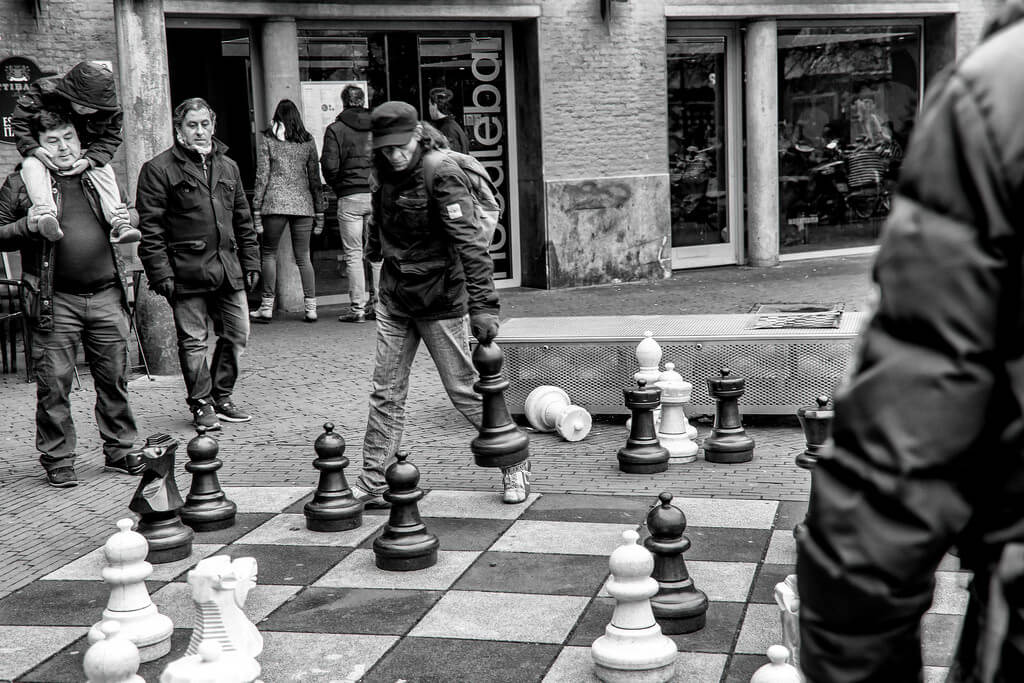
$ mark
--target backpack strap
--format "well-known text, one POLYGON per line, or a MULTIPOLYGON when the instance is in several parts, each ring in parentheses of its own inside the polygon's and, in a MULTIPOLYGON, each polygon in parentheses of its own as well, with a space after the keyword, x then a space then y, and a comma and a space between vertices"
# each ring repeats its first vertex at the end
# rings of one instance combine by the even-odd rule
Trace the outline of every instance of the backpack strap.
POLYGON ((424 154, 422 163, 424 180, 425 187, 428 195, 433 198, 433 189, 435 176, 438 165, 447 157, 447 153, 442 150, 430 150, 424 154))

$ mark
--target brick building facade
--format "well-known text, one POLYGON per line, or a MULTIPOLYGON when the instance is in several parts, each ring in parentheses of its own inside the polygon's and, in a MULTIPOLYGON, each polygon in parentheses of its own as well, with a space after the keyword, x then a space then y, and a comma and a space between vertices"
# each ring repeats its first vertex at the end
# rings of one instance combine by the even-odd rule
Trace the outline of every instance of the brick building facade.
MULTIPOLYGON (((405 0, 388 3, 227 0, 42 0, 37 16, 24 0, 0 0, 0 60, 26 56, 45 72, 62 72, 83 58, 110 62, 119 75, 126 112, 126 146, 114 160, 133 188, 132 170, 169 142, 170 103, 191 95, 206 96, 219 111, 219 126, 252 183, 253 138, 282 96, 299 102, 311 130, 317 131, 335 112, 337 84, 356 81, 367 87, 371 102, 403 98, 424 110, 426 91, 437 84, 450 88, 476 154, 491 165, 510 207, 494 253, 503 284, 553 288, 662 277, 674 268, 733 263, 764 265, 809 254, 870 249, 887 206, 881 183, 863 212, 846 191, 840 219, 805 187, 814 174, 780 168, 790 144, 821 163, 837 121, 844 122, 850 151, 862 137, 887 136, 896 126, 894 83, 914 107, 935 71, 975 44, 986 16, 1001 0, 864 0, 835 3, 795 0, 783 3, 713 0, 698 3, 663 0, 463 0, 442 5, 405 0), (897 52, 909 57, 910 77, 896 78, 897 52), (802 197, 794 201, 789 191, 798 186, 802 197)), ((12 168, 19 158, 11 144, 0 144, 0 167, 12 168)), ((331 240, 315 247, 330 252, 331 240)))

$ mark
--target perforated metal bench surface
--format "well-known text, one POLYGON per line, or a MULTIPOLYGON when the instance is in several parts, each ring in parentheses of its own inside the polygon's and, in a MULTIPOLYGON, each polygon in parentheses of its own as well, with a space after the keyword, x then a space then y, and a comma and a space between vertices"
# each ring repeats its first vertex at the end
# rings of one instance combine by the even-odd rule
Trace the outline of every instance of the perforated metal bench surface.
POLYGON ((816 396, 831 393, 845 372, 857 336, 868 314, 848 311, 840 315, 838 328, 753 328, 756 314, 660 315, 513 318, 503 322, 498 341, 505 353, 505 371, 511 384, 505 398, 511 412, 522 413, 526 397, 535 386, 553 384, 566 390, 573 402, 595 413, 629 413, 623 403, 622 389, 634 385, 633 374, 637 371, 636 346, 649 330, 662 348, 662 367, 668 361, 694 387, 689 414, 713 414, 715 404, 707 392, 706 380, 725 367, 746 380, 746 393, 739 403, 745 413, 790 414, 801 406, 813 404, 816 396))

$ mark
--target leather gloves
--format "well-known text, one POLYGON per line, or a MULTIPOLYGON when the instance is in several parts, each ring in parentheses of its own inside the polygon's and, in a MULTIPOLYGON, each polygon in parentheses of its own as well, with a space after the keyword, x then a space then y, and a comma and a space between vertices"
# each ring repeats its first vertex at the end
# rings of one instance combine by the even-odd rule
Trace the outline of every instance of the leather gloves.
POLYGON ((471 330, 475 338, 482 344, 488 344, 494 340, 498 333, 499 327, 499 317, 492 313, 481 312, 470 314, 470 321, 471 330))
POLYGON ((250 292, 254 292, 259 282, 260 275, 260 271, 248 271, 245 276, 245 283, 246 289, 250 292))
POLYGON ((150 284, 150 289, 159 295, 164 297, 169 301, 173 298, 175 289, 175 282, 173 278, 167 278, 158 282, 150 284))

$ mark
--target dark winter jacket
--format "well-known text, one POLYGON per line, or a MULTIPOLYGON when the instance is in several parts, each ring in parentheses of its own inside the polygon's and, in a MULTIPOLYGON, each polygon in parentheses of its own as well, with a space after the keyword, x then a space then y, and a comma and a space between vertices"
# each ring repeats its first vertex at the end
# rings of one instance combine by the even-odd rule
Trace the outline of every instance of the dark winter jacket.
POLYGON ((452 150, 465 154, 469 154, 469 140, 466 132, 452 117, 446 117, 431 122, 448 140, 449 146, 452 150))
POLYGON ((173 277, 177 294, 192 294, 216 290, 223 284, 234 290, 243 289, 243 274, 260 270, 259 250, 250 210, 244 192, 237 164, 226 156, 227 147, 215 138, 213 152, 205 158, 177 143, 144 164, 139 175, 136 204, 139 211, 142 236, 138 252, 151 285, 173 277))
POLYGON ((70 111, 71 120, 77 131, 83 147, 84 156, 92 160, 97 167, 108 164, 122 142, 123 115, 117 100, 112 76, 103 68, 83 61, 62 77, 54 76, 38 79, 19 98, 13 114, 12 121, 17 149, 26 158, 40 145, 29 123, 30 118, 42 109, 53 108, 70 111), (69 101, 97 109, 96 113, 86 116, 79 115, 69 108, 69 101))
POLYGON ((367 258, 372 261, 383 261, 378 294, 382 302, 396 314, 423 319, 442 319, 480 312, 499 313, 499 303, 493 280, 493 263, 476 225, 474 203, 466 176, 454 161, 446 157, 439 163, 434 179, 434 192, 428 195, 423 179, 421 150, 417 150, 408 170, 394 173, 386 161, 381 161, 375 173, 381 185, 372 195, 373 219, 367 246, 367 258))
MULTIPOLYGON (((29 231, 27 215, 31 204, 20 173, 16 171, 8 176, 0 191, 0 251, 21 251, 23 279, 28 301, 28 317, 38 331, 53 331, 53 309, 54 277, 57 268, 55 243, 40 237, 38 233, 29 231)), ((114 260, 122 295, 122 304, 127 308, 127 294, 128 270, 126 256, 122 252, 123 248, 111 243, 110 247, 114 260)), ((88 202, 97 219, 109 229, 100 206, 98 193, 91 180, 84 174, 79 176, 88 202)), ((52 188, 59 221, 63 214, 62 198, 58 184, 54 181, 52 188)), ((129 206, 132 224, 137 225, 140 219, 134 208, 129 206)), ((127 192, 121 187, 121 198, 127 197, 127 192)))
POLYGON ((369 192, 368 178, 370 174, 372 159, 372 139, 370 113, 365 107, 347 107, 325 131, 320 164, 325 180, 338 197, 369 192))
POLYGON ((810 681, 915 680, 920 670, 920 649, 914 637, 931 602, 934 570, 949 547, 955 543, 964 567, 977 568, 997 557, 1003 541, 1024 539, 1024 204, 1024 49, 1024 3, 1012 1, 993 34, 933 83, 908 145, 898 189, 883 234, 873 274, 880 293, 876 311, 861 337, 851 377, 835 395, 834 447, 814 469, 806 532, 800 535, 798 569, 801 604, 801 662, 810 681))

